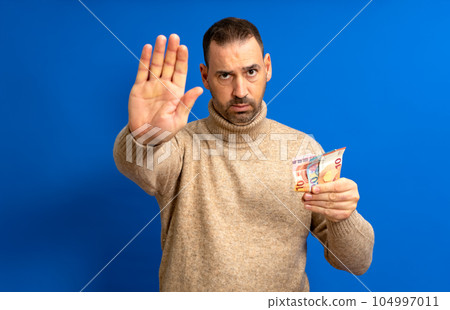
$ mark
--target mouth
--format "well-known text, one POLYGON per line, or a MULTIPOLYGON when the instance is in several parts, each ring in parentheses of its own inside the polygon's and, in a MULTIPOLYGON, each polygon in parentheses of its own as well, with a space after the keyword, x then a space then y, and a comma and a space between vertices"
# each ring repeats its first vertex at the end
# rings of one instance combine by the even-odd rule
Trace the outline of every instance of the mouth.
POLYGON ((237 112, 241 112, 249 110, 251 106, 248 104, 235 104, 230 106, 230 110, 237 112))

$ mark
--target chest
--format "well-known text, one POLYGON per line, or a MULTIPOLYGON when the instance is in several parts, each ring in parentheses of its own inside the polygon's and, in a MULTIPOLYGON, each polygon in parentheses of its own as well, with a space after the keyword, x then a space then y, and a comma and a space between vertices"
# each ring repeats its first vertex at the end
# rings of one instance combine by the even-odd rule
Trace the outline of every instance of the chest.
POLYGON ((307 225, 311 214, 303 208, 301 193, 294 191, 294 182, 290 161, 260 160, 230 160, 222 158, 209 157, 200 161, 190 163, 189 167, 183 168, 193 170, 190 174, 194 172, 199 173, 193 190, 198 201, 201 201, 202 212, 214 214, 214 217, 221 221, 225 221, 229 218, 233 219, 234 225, 239 222, 246 223, 251 223, 259 227, 273 227, 277 225, 295 227, 302 226, 299 220, 307 225))

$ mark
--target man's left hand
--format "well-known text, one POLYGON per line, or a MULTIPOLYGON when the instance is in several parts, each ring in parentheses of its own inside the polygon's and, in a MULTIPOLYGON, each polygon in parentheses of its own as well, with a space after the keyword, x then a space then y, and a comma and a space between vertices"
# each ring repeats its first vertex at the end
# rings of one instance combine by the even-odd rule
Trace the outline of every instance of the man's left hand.
POLYGON ((359 198, 360 198, 357 185, 354 181, 346 178, 340 178, 338 180, 313 186, 311 193, 305 193, 303 197, 305 208, 314 212, 322 214, 329 220, 333 222, 339 222, 348 218, 353 212, 356 209, 359 198))

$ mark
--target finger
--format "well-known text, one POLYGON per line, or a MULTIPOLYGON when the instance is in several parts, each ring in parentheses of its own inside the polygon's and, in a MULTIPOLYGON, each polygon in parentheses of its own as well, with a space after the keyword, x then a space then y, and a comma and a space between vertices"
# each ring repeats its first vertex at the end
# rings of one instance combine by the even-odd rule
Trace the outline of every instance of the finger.
POLYGON ((181 100, 178 105, 177 109, 177 113, 179 116, 187 119, 189 113, 198 97, 203 93, 203 89, 200 87, 196 87, 185 93, 185 94, 181 99, 181 100))
POLYGON ((180 45, 177 50, 177 54, 175 67, 173 77, 172 79, 173 83, 182 88, 184 88, 186 83, 186 79, 188 66, 188 50, 186 46, 182 45, 180 45))
POLYGON ((144 82, 148 80, 149 72, 150 59, 151 55, 152 47, 150 44, 145 44, 142 51, 140 60, 137 74, 135 83, 140 83, 144 82))
POLYGON ((342 202, 320 201, 307 201, 306 203, 305 201, 305 206, 311 206, 324 208, 328 209, 345 210, 350 209, 354 209, 354 208, 351 202, 346 202, 348 201, 342 202))
POLYGON ((321 193, 317 194, 305 193, 303 196, 303 200, 308 202, 309 201, 326 201, 337 202, 354 200, 354 191, 348 190, 350 191, 340 192, 333 192, 321 193))
POLYGON ((163 79, 171 80, 173 75, 176 61, 177 51, 180 41, 180 39, 178 35, 174 34, 172 34, 169 38, 166 55, 164 60, 163 69, 161 77, 163 79))
POLYGON ((316 194, 320 193, 341 192, 347 191, 353 189, 356 185, 356 183, 351 180, 345 178, 341 178, 335 181, 321 184, 313 186, 312 191, 312 193, 316 194))
POLYGON ((314 206, 310 206, 309 208, 306 208, 312 212, 321 214, 325 216, 328 219, 334 222, 338 222, 346 219, 352 215, 353 211, 354 210, 340 210, 323 208, 314 206))
POLYGON ((161 35, 157 37, 151 61, 151 65, 150 70, 151 71, 150 80, 155 80, 160 78, 162 70, 163 65, 165 48, 166 40, 165 36, 161 35))

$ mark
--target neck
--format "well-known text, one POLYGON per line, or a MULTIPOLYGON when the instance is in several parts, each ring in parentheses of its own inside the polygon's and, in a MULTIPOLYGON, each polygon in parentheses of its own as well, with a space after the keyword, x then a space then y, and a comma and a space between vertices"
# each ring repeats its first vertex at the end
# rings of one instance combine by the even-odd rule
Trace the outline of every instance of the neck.
POLYGON ((250 122, 243 124, 233 124, 216 111, 214 107, 211 99, 208 105, 208 109, 210 114, 206 121, 209 130, 214 134, 221 134, 224 141, 236 141, 236 143, 248 143, 248 136, 254 141, 260 134, 264 134, 268 133, 269 127, 269 123, 266 117, 267 113, 267 105, 263 100, 261 103, 261 109, 250 122))

